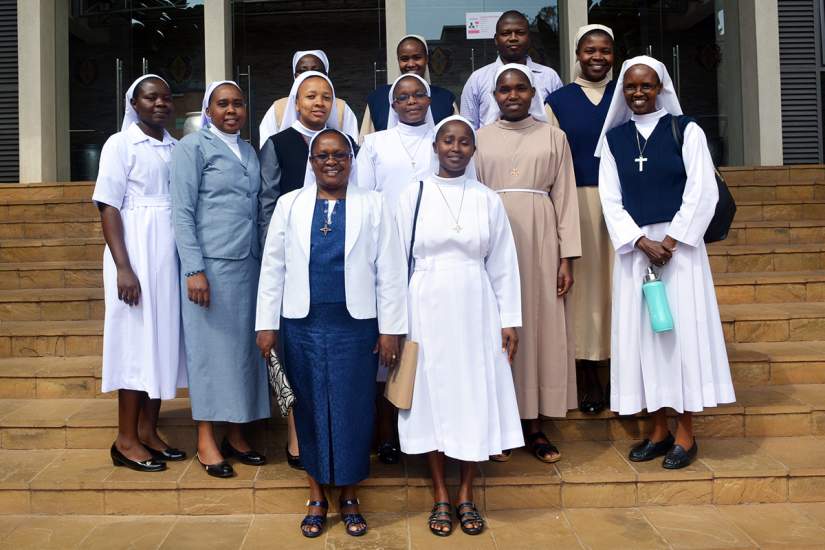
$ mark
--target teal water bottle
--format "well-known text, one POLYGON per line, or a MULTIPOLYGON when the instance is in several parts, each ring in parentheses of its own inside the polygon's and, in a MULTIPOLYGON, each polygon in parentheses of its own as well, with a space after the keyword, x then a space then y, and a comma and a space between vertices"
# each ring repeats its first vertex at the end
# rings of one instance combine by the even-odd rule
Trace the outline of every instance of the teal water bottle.
POLYGON ((652 266, 648 266, 642 288, 649 315, 653 332, 660 333, 673 330, 673 320, 668 303, 665 286, 652 266))

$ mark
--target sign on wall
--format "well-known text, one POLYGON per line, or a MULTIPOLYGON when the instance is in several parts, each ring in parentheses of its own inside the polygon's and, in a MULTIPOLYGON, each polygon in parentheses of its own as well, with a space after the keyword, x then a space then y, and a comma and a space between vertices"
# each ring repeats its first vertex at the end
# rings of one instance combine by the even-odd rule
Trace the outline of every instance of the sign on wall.
POLYGON ((503 12, 466 12, 466 39, 494 39, 496 23, 503 12))

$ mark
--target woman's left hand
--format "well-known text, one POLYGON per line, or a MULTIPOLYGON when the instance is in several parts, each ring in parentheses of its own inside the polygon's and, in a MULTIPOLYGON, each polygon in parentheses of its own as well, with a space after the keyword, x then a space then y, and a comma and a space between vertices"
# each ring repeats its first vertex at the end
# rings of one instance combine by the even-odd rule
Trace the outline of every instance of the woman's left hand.
POLYGON ((399 348, 399 335, 387 335, 381 334, 372 353, 378 353, 379 357, 380 363, 390 368, 394 367, 397 365, 400 353, 399 348))
POLYGON ((671 236, 667 235, 661 242, 662 246, 668 250, 672 253, 676 251, 678 242, 671 236))
POLYGON ((502 342, 502 351, 507 353, 509 362, 512 366, 513 362, 518 349, 519 338, 516 329, 512 327, 501 328, 502 342))
POLYGON ((566 295, 572 287, 574 283, 573 270, 573 263, 571 259, 567 258, 562 258, 560 261, 560 265, 557 274, 557 296, 562 297, 566 295))

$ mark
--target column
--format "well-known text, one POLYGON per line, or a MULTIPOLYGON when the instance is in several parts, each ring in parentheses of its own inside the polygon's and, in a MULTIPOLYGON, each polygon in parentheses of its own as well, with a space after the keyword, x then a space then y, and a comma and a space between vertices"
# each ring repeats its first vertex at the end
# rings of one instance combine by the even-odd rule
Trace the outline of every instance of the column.
POLYGON ((743 79, 749 82, 747 93, 742 94, 744 149, 744 164, 757 166, 783 165, 780 76, 778 22, 778 9, 777 0, 761 0, 757 2, 739 2, 740 41, 741 63, 743 79))
POLYGON ((561 65, 559 73, 563 81, 566 83, 572 82, 574 78, 575 50, 573 43, 576 33, 580 27, 588 24, 588 0, 560 0, 558 4, 559 10, 560 45, 560 53, 561 65))
POLYGON ((205 74, 205 80, 207 84, 212 81, 229 79, 233 78, 232 63, 232 19, 231 0, 205 0, 204 4, 205 74))
POLYGON ((64 180, 69 178, 68 83, 68 0, 18 0, 17 11, 18 27, 19 118, 20 183, 30 183, 64 180))
POLYGON ((385 0, 386 40, 386 51, 387 83, 391 82, 400 75, 395 46, 400 39, 407 34, 406 25, 406 0, 385 0))

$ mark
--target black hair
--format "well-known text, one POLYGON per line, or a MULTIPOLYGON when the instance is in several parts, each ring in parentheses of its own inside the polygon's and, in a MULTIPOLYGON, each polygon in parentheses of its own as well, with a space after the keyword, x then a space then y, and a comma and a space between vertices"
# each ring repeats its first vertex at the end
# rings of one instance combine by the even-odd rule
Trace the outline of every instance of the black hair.
POLYGON ((517 10, 508 10, 503 13, 499 18, 496 23, 496 34, 499 30, 499 27, 503 21, 510 19, 519 19, 523 20, 529 29, 530 22, 526 15, 521 12, 517 10))
MULTIPOLYGON (((352 152, 352 145, 347 136, 342 132, 336 129, 332 128, 325 128, 318 133, 313 139, 312 142, 313 147, 315 147, 318 141, 318 139, 327 134, 333 134, 341 138, 345 143, 347 148, 352 152)), ((309 152, 312 154, 312 151, 309 152)))
POLYGON ((428 49, 427 44, 420 39, 414 36, 407 36, 401 40, 397 45, 396 50, 396 55, 398 55, 398 52, 402 44, 408 41, 414 41, 423 46, 425 55, 428 55, 428 49))
POLYGON ((576 46, 576 54, 579 51, 581 43, 587 38, 593 36, 603 36, 608 38, 613 45, 614 41, 613 37, 603 29, 593 29, 584 34, 579 40, 576 46))

